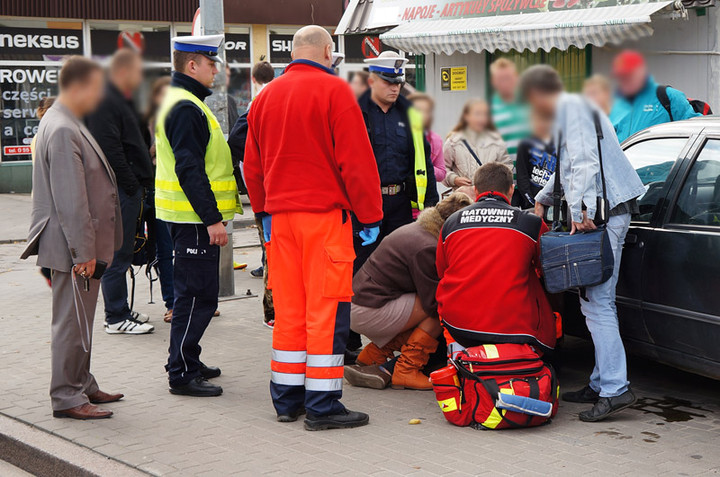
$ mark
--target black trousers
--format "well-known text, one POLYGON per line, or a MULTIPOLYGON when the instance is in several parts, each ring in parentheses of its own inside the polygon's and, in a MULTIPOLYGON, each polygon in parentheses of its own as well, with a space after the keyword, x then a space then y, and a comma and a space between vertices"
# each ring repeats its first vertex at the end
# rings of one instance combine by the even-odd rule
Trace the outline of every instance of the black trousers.
POLYGON ((174 272, 174 302, 170 336, 169 357, 166 369, 169 374, 170 386, 177 386, 186 384, 199 375, 201 364, 200 358, 201 348, 199 343, 218 306, 219 278, 219 246, 209 244, 209 237, 206 226, 199 224, 186 224, 168 223, 172 237, 175 257, 174 272))

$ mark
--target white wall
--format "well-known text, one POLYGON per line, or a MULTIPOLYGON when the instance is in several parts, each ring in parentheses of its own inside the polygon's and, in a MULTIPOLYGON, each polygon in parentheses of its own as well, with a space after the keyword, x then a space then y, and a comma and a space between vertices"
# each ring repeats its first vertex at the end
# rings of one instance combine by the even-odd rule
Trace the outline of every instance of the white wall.
POLYGON ((449 131, 457 122, 464 104, 469 98, 476 97, 484 98, 486 93, 485 67, 486 63, 485 52, 480 54, 476 53, 461 54, 457 53, 450 56, 433 54, 426 56, 426 91, 434 97, 436 102, 434 130, 444 138, 449 131), (440 80, 440 67, 467 66, 468 70, 468 91, 441 91, 440 80))

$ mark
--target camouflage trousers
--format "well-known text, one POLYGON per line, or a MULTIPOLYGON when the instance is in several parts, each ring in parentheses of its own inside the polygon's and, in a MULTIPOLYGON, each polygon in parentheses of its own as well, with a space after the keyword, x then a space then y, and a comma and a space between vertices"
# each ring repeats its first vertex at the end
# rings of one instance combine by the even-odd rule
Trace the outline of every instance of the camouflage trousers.
POLYGON ((265 250, 265 244, 262 221, 260 219, 256 219, 256 223, 263 252, 262 259, 264 287, 263 306, 264 320, 266 323, 274 319, 274 309, 272 291, 268 287, 268 268, 265 250))

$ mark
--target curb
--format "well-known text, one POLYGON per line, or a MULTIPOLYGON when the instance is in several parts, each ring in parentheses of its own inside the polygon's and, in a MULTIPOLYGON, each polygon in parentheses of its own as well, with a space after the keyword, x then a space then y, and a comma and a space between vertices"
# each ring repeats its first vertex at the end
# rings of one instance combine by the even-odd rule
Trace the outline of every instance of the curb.
POLYGON ((152 475, 105 456, 85 446, 73 442, 18 419, 0 413, 0 459, 37 477, 98 477, 111 475, 118 476, 138 477, 152 475))

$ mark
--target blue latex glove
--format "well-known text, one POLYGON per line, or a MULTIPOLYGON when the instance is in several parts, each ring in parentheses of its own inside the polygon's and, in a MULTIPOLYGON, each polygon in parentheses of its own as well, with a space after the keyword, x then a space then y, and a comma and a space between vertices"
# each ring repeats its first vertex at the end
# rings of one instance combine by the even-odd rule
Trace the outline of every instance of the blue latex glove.
POLYGON ((270 242, 271 238, 271 228, 272 220, 271 215, 267 215, 262 217, 263 234, 265 242, 270 242))
POLYGON ((363 241, 361 246, 366 246, 372 244, 376 242, 379 235, 380 230, 378 226, 374 227, 366 227, 361 231, 359 232, 359 236, 363 241))

